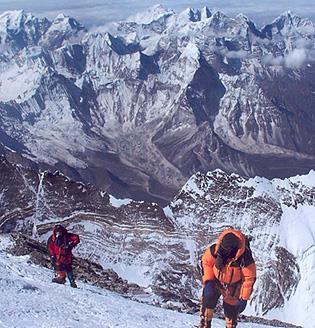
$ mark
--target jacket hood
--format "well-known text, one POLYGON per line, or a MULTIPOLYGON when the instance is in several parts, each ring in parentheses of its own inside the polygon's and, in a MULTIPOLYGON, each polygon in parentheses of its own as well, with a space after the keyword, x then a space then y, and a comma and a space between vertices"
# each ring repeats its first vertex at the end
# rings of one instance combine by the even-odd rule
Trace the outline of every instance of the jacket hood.
POLYGON ((245 252, 246 244, 246 240, 245 236, 241 231, 230 228, 228 229, 227 229, 221 233, 217 241, 215 248, 215 254, 217 254, 220 246, 224 237, 228 234, 232 234, 236 236, 238 238, 239 242, 239 246, 236 254, 234 258, 234 262, 235 261, 245 252))
POLYGON ((58 224, 54 226, 53 231, 53 235, 52 239, 55 241, 56 240, 56 236, 57 230, 58 232, 59 230, 64 237, 67 233, 67 229, 66 228, 59 224, 58 224))

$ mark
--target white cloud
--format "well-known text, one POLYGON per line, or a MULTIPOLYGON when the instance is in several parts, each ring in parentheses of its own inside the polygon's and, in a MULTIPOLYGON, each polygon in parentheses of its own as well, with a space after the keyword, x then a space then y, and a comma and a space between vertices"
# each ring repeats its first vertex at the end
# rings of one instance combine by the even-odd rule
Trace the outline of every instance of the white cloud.
MULTIPOLYGON (((314 42, 312 39, 300 38, 295 41, 295 44, 296 48, 300 48, 311 49, 313 48, 314 42)), ((301 31, 301 29, 298 30, 301 31)))
POLYGON ((244 50, 239 50, 237 51, 229 51, 225 53, 226 57, 229 58, 244 59, 246 59, 252 56, 248 52, 244 50))
POLYGON ((296 69, 300 68, 305 65, 315 60, 315 50, 313 49, 301 48, 295 48, 287 54, 285 56, 281 56, 275 57, 272 55, 267 55, 262 59, 263 64, 273 66, 281 66, 289 68, 296 69))
POLYGON ((282 66, 284 62, 284 57, 281 56, 275 57, 273 55, 269 54, 262 59, 263 64, 273 66, 282 66))
POLYGON ((299 68, 305 64, 307 62, 308 58, 308 54, 306 49, 300 48, 302 49, 295 49, 287 55, 284 58, 284 62, 286 67, 291 68, 299 68))

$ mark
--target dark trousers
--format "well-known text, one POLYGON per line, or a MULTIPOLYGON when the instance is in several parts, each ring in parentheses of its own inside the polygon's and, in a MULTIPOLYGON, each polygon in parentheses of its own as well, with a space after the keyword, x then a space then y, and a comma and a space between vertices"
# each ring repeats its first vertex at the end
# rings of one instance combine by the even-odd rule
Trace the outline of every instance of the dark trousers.
POLYGON ((213 280, 206 283, 203 289, 202 300, 202 306, 204 309, 208 308, 213 309, 215 308, 219 299, 222 294, 223 296, 223 302, 224 316, 236 322, 238 315, 238 307, 235 305, 237 301, 239 294, 239 290, 238 286, 231 286, 234 288, 223 290, 223 289, 218 282, 213 280), (230 293, 235 289, 234 295, 230 293))
POLYGON ((70 283, 72 283, 75 281, 73 273, 72 265, 71 263, 63 264, 64 263, 57 265, 53 266, 57 277, 61 279, 65 280, 67 276, 70 283))

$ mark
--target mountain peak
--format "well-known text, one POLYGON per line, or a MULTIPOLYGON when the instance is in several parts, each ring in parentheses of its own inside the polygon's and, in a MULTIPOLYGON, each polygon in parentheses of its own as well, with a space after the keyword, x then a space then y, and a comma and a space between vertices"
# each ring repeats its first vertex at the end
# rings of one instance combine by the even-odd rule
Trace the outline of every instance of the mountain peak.
POLYGON ((128 17, 127 21, 132 22, 134 22, 138 24, 149 24, 162 18, 166 18, 175 14, 173 10, 165 8, 162 4, 158 4, 151 7, 144 11, 128 17))
POLYGON ((54 21, 68 20, 69 18, 69 16, 64 14, 65 13, 61 13, 57 15, 54 21))
POLYGON ((0 27, 1 29, 4 28, 8 30, 15 30, 19 28, 25 19, 25 17, 26 15, 24 10, 22 9, 23 10, 19 10, 7 11, 5 12, 0 15, 0 27))
POLYGON ((46 18, 38 18, 34 16, 30 13, 27 13, 23 10, 6 11, 0 15, 0 31, 1 35, 0 42, 1 44, 5 44, 10 48, 13 53, 22 49, 27 46, 32 46, 37 45, 38 41, 47 30, 52 23, 46 18))
POLYGON ((193 22, 196 22, 201 20, 201 13, 199 9, 191 8, 187 8, 178 15, 181 17, 188 17, 189 20, 193 22))
POLYGON ((211 22, 217 22, 215 23, 221 22, 229 17, 222 12, 220 11, 216 11, 212 14, 211 18, 211 22))
POLYGON ((18 18, 23 15, 25 14, 25 13, 24 9, 19 9, 21 10, 12 10, 6 11, 1 14, 0 15, 0 19, 3 19, 4 17, 13 18, 18 18))
POLYGON ((287 18, 298 17, 298 16, 294 14, 291 10, 288 10, 284 12, 278 17, 283 17, 287 18))
POLYGON ((239 20, 247 22, 249 21, 249 19, 245 14, 241 13, 239 13, 236 17, 237 20, 239 20))
POLYGON ((84 29, 84 26, 79 23, 78 21, 71 17, 62 13, 61 13, 57 15, 52 24, 53 25, 56 27, 57 25, 62 26, 67 26, 75 30, 80 30, 84 29))
POLYGON ((294 14, 289 10, 290 11, 286 11, 279 16, 270 23, 263 27, 262 31, 263 35, 267 36, 268 38, 272 38, 272 35, 275 34, 279 33, 284 34, 289 34, 296 30, 300 29, 302 26, 302 30, 306 25, 312 25, 312 22, 307 19, 303 19, 300 17, 294 14))
POLYGON ((295 25, 301 21, 301 18, 293 13, 291 10, 289 10, 284 12, 283 12, 280 16, 276 18, 273 22, 274 23, 282 22, 291 25, 295 25))
POLYGON ((211 17, 212 13, 210 9, 206 6, 202 8, 201 11, 201 20, 204 20, 211 17))

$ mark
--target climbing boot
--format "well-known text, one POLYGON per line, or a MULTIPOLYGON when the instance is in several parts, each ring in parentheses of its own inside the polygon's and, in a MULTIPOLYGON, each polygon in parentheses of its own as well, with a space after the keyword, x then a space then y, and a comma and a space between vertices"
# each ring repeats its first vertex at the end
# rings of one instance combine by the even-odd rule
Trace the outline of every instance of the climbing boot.
POLYGON ((236 319, 226 318, 228 317, 225 318, 226 324, 226 328, 236 328, 237 326, 237 321, 236 319))
POLYGON ((213 309, 205 308, 207 309, 201 309, 200 317, 200 321, 199 328, 211 328, 211 323, 213 316, 213 309))
POLYGON ((66 280, 60 277, 54 277, 52 280, 53 283, 64 284, 65 284, 66 281, 64 281, 66 280))
POLYGON ((71 287, 73 288, 77 288, 77 285, 75 281, 72 281, 70 284, 71 287))
POLYGON ((76 288, 77 288, 77 285, 75 281, 74 276, 72 271, 68 271, 70 272, 67 272, 67 274, 70 284, 71 287, 76 288))
POLYGON ((58 271, 57 270, 56 275, 52 280, 53 283, 64 284, 66 281, 66 276, 65 272, 58 271))

